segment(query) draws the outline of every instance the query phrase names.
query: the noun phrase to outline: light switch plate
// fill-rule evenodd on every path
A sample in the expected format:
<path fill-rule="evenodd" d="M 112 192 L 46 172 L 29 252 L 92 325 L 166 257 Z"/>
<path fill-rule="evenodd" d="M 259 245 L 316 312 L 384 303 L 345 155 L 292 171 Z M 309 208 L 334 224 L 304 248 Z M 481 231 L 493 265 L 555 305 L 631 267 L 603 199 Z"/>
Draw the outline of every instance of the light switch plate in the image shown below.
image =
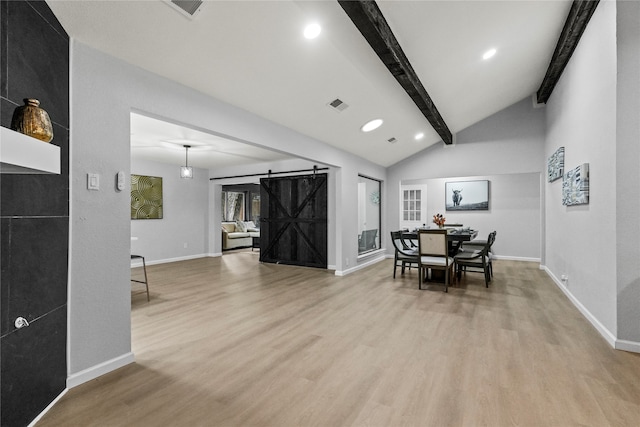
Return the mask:
<path fill-rule="evenodd" d="M 116 176 L 116 189 L 119 191 L 123 191 L 125 188 L 125 175 L 123 171 L 119 171 Z"/>
<path fill-rule="evenodd" d="M 99 190 L 99 174 L 93 173 L 88 173 L 87 176 L 87 188 L 90 190 Z"/>

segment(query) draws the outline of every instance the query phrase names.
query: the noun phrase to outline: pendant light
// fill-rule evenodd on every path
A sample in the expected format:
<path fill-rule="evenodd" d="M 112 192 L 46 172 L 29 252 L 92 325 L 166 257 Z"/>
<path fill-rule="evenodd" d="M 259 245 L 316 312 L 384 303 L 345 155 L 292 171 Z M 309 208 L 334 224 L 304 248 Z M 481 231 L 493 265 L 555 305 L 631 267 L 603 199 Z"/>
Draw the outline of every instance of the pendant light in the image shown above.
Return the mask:
<path fill-rule="evenodd" d="M 185 149 L 185 166 L 181 166 L 180 175 L 181 178 L 188 179 L 192 179 L 193 177 L 193 168 L 189 166 L 188 165 L 188 149 L 192 147 L 189 145 L 182 145 Z"/>

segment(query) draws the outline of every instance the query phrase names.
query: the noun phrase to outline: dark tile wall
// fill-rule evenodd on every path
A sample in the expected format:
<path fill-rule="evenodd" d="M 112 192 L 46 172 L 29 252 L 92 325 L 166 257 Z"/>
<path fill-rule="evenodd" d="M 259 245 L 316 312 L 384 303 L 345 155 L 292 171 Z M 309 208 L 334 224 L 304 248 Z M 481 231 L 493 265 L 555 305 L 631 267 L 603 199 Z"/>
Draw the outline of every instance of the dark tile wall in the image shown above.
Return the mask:
<path fill-rule="evenodd" d="M 38 98 L 54 124 L 54 138 L 51 143 L 61 147 L 61 175 L 0 175 L 0 426 L 27 426 L 66 386 L 67 297 L 69 210 L 69 37 L 44 1 L 28 1 L 0 0 L 0 125 L 9 128 L 14 108 L 23 104 L 23 98 Z M 29 327 L 16 329 L 13 322 L 19 315 L 31 322 Z"/>
<path fill-rule="evenodd" d="M 2 373 L 3 378 L 2 415 L 1 426 L 26 426 L 63 391 L 66 380 L 66 329 L 61 329 L 60 325 L 66 325 L 67 311 L 65 304 L 44 316 L 31 326 L 23 328 L 3 338 L 0 358 L 4 359 L 19 360 L 21 365 L 33 367 L 29 369 L 8 369 Z M 47 374 L 43 376 L 43 369 L 48 370 Z"/>

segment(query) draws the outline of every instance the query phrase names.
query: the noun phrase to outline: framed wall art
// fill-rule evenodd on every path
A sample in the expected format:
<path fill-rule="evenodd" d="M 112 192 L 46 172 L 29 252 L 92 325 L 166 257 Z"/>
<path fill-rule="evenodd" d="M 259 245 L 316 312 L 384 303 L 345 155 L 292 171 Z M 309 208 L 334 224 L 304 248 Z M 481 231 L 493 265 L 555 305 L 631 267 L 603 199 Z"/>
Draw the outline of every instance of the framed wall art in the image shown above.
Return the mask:
<path fill-rule="evenodd" d="M 445 182 L 445 209 L 448 211 L 464 211 L 485 210 L 489 209 L 489 180 L 480 180 L 478 181 L 469 181 Z"/>
<path fill-rule="evenodd" d="M 589 204 L 589 164 L 586 163 L 566 172 L 563 178 L 562 204 L 566 206 L 585 204 Z"/>
<path fill-rule="evenodd" d="M 556 152 L 548 158 L 548 182 L 552 182 L 562 177 L 564 173 L 564 157 L 565 151 L 564 147 L 561 147 L 556 150 Z"/>
<path fill-rule="evenodd" d="M 147 176 L 131 174 L 131 219 L 163 219 L 163 196 L 162 177 Z"/>

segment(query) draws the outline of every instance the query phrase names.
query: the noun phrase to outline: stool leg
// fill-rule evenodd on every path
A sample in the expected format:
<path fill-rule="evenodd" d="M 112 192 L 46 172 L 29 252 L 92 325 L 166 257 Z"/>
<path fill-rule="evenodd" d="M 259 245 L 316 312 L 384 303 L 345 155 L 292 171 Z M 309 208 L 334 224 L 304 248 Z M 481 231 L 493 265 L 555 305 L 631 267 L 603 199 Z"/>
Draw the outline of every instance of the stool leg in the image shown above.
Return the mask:
<path fill-rule="evenodd" d="M 146 258 L 142 257 L 143 264 L 143 268 L 145 280 L 145 284 L 146 288 L 148 303 L 150 300 L 150 298 L 149 289 L 147 276 L 145 259 Z"/>
<path fill-rule="evenodd" d="M 147 299 L 149 302 L 150 300 L 150 295 L 149 291 L 148 278 L 146 268 L 146 264 L 145 259 L 143 256 L 139 255 L 131 255 L 131 259 L 138 259 L 138 258 L 142 259 L 143 264 L 144 280 L 144 281 L 139 280 L 131 278 L 131 281 L 134 282 L 140 283 L 144 283 L 146 287 Z"/>

